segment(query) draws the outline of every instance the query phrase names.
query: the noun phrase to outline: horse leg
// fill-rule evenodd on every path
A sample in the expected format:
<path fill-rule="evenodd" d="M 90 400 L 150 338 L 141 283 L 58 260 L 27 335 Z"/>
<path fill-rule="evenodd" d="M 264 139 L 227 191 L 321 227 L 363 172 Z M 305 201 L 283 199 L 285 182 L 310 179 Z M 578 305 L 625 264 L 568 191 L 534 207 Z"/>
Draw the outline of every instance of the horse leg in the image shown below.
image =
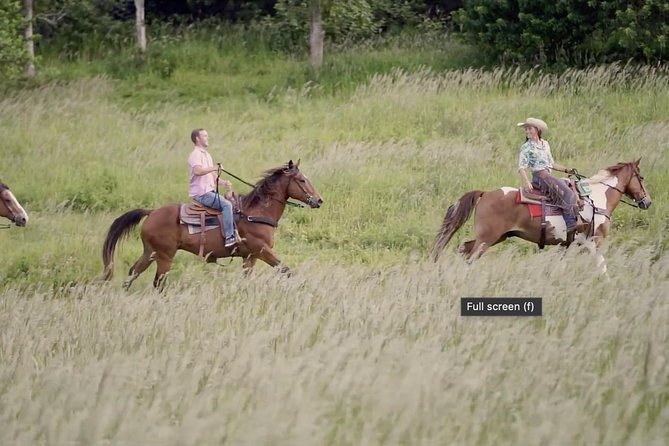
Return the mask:
<path fill-rule="evenodd" d="M 597 251 L 598 245 L 595 241 L 590 238 L 583 244 L 588 250 L 595 259 L 596 263 L 596 267 L 599 271 L 605 278 L 605 279 L 610 280 L 608 275 L 606 262 L 603 256 Z"/>
<path fill-rule="evenodd" d="M 291 274 L 290 269 L 286 266 L 281 264 L 281 262 L 266 244 L 260 251 L 257 257 L 261 260 L 273 267 L 277 268 L 280 273 L 284 273 L 290 276 Z"/>
<path fill-rule="evenodd" d="M 128 275 L 123 284 L 123 288 L 127 291 L 133 282 L 140 274 L 144 272 L 154 259 L 154 255 L 153 251 L 149 245 L 145 242 L 143 242 L 144 246 L 144 252 L 130 269 Z"/>
<path fill-rule="evenodd" d="M 243 261 L 243 274 L 245 278 L 249 277 L 257 260 L 257 258 L 251 255 L 248 255 Z"/>
<path fill-rule="evenodd" d="M 158 252 L 155 256 L 157 268 L 153 283 L 154 287 L 160 291 L 162 291 L 164 288 L 166 277 L 171 267 L 175 253 L 175 252 L 170 253 L 166 252 Z"/>
<path fill-rule="evenodd" d="M 468 257 L 471 255 L 472 249 L 476 241 L 477 240 L 469 240 L 462 243 L 461 244 L 458 249 L 458 253 Z"/>
<path fill-rule="evenodd" d="M 484 253 L 488 249 L 492 246 L 504 241 L 507 237 L 501 234 L 500 235 L 494 236 L 486 235 L 477 237 L 466 258 L 468 262 L 472 262 L 480 258 Z"/>

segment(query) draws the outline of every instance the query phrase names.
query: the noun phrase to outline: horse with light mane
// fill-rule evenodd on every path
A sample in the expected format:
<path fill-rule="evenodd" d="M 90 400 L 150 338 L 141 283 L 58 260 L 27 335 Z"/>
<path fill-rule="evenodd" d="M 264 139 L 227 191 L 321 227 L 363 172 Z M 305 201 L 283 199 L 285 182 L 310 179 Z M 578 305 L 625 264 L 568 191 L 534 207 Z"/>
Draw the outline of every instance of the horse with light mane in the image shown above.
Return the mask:
<path fill-rule="evenodd" d="M 28 215 L 14 195 L 7 185 L 4 183 L 0 182 L 0 216 L 8 219 L 17 226 L 22 227 L 28 223 Z M 0 226 L 1 228 L 10 228 L 9 224 Z"/>
<path fill-rule="evenodd" d="M 124 284 L 126 289 L 155 260 L 157 268 L 153 283 L 156 288 L 161 288 L 177 250 L 184 250 L 203 257 L 207 262 L 215 263 L 218 258 L 233 257 L 242 257 L 244 273 L 248 274 L 259 259 L 287 274 L 289 270 L 272 251 L 274 244 L 274 232 L 290 198 L 301 201 L 313 208 L 319 208 L 324 201 L 309 180 L 299 169 L 299 162 L 293 163 L 291 159 L 286 165 L 266 171 L 262 179 L 258 181 L 250 194 L 237 197 L 236 202 L 238 207 L 235 218 L 240 239 L 236 246 L 227 248 L 220 230 L 210 231 L 203 243 L 201 234 L 190 232 L 187 225 L 182 223 L 182 204 L 173 204 L 155 209 L 135 209 L 120 216 L 111 225 L 103 245 L 104 280 L 111 279 L 113 272 L 113 256 L 117 242 L 124 237 L 145 217 L 140 236 L 145 250 L 130 269 Z"/>
<path fill-rule="evenodd" d="M 547 216 L 542 239 L 542 226 L 540 218 L 533 218 L 528 211 L 528 205 L 519 201 L 520 189 L 513 187 L 502 187 L 488 192 L 476 190 L 468 192 L 448 208 L 432 250 L 433 261 L 437 261 L 440 254 L 451 239 L 475 211 L 475 239 L 463 242 L 457 250 L 469 261 L 477 259 L 490 247 L 505 240 L 509 237 L 518 237 L 540 245 L 544 243 L 549 245 L 566 244 L 567 240 L 566 224 L 562 215 Z M 652 203 L 644 185 L 644 180 L 639 171 L 639 161 L 620 163 L 601 170 L 596 175 L 581 182 L 591 190 L 584 198 L 583 208 L 580 213 L 585 222 L 589 222 L 585 232 L 576 235 L 574 242 L 589 249 L 593 254 L 597 254 L 597 262 L 605 271 L 604 258 L 595 250 L 609 233 L 611 226 L 611 216 L 624 195 L 633 199 L 639 209 L 648 209 Z M 559 214 L 558 210 L 551 214 Z"/>

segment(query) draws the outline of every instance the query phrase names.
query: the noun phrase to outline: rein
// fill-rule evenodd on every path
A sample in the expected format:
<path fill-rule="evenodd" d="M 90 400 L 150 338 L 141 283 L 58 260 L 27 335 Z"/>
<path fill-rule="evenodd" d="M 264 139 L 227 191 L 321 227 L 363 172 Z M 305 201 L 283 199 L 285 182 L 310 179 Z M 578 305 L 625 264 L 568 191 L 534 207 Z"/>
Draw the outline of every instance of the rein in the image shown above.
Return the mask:
<path fill-rule="evenodd" d="M 628 205 L 632 207 L 639 208 L 638 204 L 628 202 L 623 198 L 627 196 L 624 191 L 621 190 L 615 186 L 613 186 L 602 181 L 598 181 L 598 183 L 606 186 L 619 192 L 622 196 L 620 200 L 623 203 Z M 579 174 L 579 173 L 575 171 L 571 174 L 574 176 L 579 180 L 583 179 L 587 179 L 588 178 L 583 175 Z M 635 175 L 637 175 L 636 172 Z"/>
<path fill-rule="evenodd" d="M 256 188 L 256 186 L 248 182 L 226 170 L 220 167 L 219 163 L 219 177 L 221 171 L 232 177 L 238 180 L 244 184 L 254 189 Z M 287 204 L 296 207 L 304 208 L 304 205 L 297 203 L 292 202 L 288 200 L 284 202 L 273 197 L 269 197 L 278 202 Z M 303 192 L 307 192 L 302 188 Z M 302 186 L 298 184 L 298 186 Z"/>
<path fill-rule="evenodd" d="M 604 185 L 621 193 L 622 195 L 621 199 L 620 201 L 625 204 L 630 205 L 628 206 L 639 208 L 638 204 L 628 202 L 623 198 L 627 195 L 626 194 L 618 188 L 616 187 L 600 181 L 599 183 Z"/>

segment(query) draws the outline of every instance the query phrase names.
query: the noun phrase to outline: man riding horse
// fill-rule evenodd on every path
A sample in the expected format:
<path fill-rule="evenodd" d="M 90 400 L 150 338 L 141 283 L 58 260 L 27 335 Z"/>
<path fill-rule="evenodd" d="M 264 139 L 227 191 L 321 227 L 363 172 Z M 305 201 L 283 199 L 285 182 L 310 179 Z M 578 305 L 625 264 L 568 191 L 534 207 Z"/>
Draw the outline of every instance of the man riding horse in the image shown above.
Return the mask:
<path fill-rule="evenodd" d="M 230 182 L 219 178 L 215 173 L 221 168 L 220 164 L 214 166 L 211 155 L 208 151 L 208 134 L 205 129 L 199 128 L 192 131 L 191 138 L 194 146 L 188 159 L 189 171 L 189 196 L 196 201 L 207 207 L 222 211 L 222 222 L 225 235 L 225 248 L 231 248 L 236 244 L 232 202 L 232 187 Z M 227 190 L 224 197 L 219 194 L 217 185 L 221 185 Z"/>

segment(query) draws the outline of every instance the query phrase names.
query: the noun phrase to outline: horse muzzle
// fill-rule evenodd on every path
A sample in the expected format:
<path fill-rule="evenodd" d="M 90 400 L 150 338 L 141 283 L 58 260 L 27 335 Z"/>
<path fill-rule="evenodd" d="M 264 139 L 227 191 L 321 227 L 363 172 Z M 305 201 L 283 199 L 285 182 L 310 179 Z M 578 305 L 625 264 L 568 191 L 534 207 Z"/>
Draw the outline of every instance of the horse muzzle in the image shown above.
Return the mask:
<path fill-rule="evenodd" d="M 26 226 L 28 220 L 26 216 L 20 215 L 18 215 L 14 217 L 13 221 L 17 226 L 21 227 Z"/>
<path fill-rule="evenodd" d="M 323 200 L 319 197 L 310 196 L 307 200 L 307 204 L 312 208 L 320 208 L 320 207 L 323 202 Z"/>
<path fill-rule="evenodd" d="M 652 202 L 651 201 L 648 197 L 645 197 L 640 200 L 637 203 L 640 209 L 647 209 L 651 206 Z"/>

